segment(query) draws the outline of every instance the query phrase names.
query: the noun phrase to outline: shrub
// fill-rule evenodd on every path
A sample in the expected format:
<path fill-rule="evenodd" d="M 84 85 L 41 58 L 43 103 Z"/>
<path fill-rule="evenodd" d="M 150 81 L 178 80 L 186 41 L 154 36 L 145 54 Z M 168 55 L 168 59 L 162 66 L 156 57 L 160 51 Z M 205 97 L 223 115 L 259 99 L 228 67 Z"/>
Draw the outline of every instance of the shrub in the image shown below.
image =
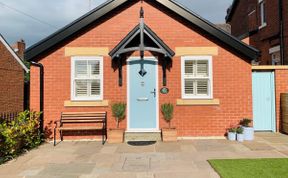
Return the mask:
<path fill-rule="evenodd" d="M 252 121 L 252 120 L 247 118 L 243 118 L 240 122 L 240 126 L 241 125 L 245 127 L 249 127 L 249 126 Z"/>
<path fill-rule="evenodd" d="M 237 132 L 237 128 L 236 127 L 232 127 L 228 129 L 228 132 L 236 133 Z"/>
<path fill-rule="evenodd" d="M 242 127 L 238 127 L 236 131 L 238 135 L 239 134 L 243 134 L 244 129 Z"/>
<path fill-rule="evenodd" d="M 171 127 L 171 121 L 173 117 L 173 114 L 174 108 L 173 104 L 169 103 L 164 103 L 166 104 L 162 104 L 161 107 L 161 111 L 166 122 L 168 122 L 169 126 L 170 129 Z"/>
<path fill-rule="evenodd" d="M 112 106 L 112 113 L 114 118 L 115 116 L 116 123 L 116 127 L 119 128 L 119 122 L 121 122 L 125 117 L 126 104 L 124 103 L 114 103 Z"/>
<path fill-rule="evenodd" d="M 16 156 L 21 153 L 26 149 L 30 149 L 35 147 L 41 144 L 42 140 L 41 134 L 39 128 L 39 118 L 41 113 L 39 112 L 35 112 L 26 111 L 19 113 L 19 114 L 16 119 L 8 123 L 4 122 L 0 124 L 0 156 L 3 160 L 1 161 L 5 161 Z"/>

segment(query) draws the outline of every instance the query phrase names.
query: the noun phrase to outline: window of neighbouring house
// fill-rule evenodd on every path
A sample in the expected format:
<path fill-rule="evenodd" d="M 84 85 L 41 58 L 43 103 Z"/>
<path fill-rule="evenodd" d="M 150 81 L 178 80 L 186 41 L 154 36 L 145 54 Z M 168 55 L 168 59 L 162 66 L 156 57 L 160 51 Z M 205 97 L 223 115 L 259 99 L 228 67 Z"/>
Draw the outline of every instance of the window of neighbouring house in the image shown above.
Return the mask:
<path fill-rule="evenodd" d="M 182 68 L 182 98 L 185 99 L 213 99 L 212 92 L 212 57 L 210 56 L 187 56 L 182 58 L 181 64 Z"/>
<path fill-rule="evenodd" d="M 72 57 L 72 67 L 71 96 L 72 100 L 102 100 L 103 98 L 103 58 L 101 57 L 92 57 L 88 56 L 90 57 Z"/>
<path fill-rule="evenodd" d="M 260 27 L 258 28 L 262 28 L 266 26 L 267 25 L 266 20 L 266 16 L 265 5 L 265 1 L 263 0 L 259 0 L 260 15 Z"/>

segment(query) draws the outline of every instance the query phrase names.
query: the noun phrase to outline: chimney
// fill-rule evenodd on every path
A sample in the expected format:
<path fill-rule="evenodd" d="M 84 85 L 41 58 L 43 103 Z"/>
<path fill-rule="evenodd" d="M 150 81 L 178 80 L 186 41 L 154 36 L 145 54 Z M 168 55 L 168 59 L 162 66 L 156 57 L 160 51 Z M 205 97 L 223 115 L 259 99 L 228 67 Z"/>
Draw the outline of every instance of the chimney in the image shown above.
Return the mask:
<path fill-rule="evenodd" d="M 12 45 L 12 47 L 16 53 L 17 53 L 20 58 L 24 59 L 24 57 L 25 45 L 26 47 L 25 42 L 23 39 L 20 39 L 20 40 L 15 43 L 17 44 Z"/>

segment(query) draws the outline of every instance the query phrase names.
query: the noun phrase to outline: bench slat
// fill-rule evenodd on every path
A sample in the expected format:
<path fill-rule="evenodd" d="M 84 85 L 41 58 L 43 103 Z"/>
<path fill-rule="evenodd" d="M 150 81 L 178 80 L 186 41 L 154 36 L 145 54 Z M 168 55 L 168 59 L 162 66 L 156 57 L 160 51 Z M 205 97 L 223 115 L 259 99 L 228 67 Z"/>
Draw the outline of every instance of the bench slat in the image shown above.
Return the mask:
<path fill-rule="evenodd" d="M 103 123 L 103 121 L 101 120 L 62 120 L 62 123 Z"/>
<path fill-rule="evenodd" d="M 104 128 L 100 127 L 61 127 L 56 129 L 60 130 L 101 130 Z"/>
<path fill-rule="evenodd" d="M 90 119 L 88 118 L 93 119 L 104 119 L 107 117 L 103 116 L 105 117 L 101 116 L 62 116 L 62 119 L 71 118 L 79 119 L 83 118 L 87 118 Z"/>

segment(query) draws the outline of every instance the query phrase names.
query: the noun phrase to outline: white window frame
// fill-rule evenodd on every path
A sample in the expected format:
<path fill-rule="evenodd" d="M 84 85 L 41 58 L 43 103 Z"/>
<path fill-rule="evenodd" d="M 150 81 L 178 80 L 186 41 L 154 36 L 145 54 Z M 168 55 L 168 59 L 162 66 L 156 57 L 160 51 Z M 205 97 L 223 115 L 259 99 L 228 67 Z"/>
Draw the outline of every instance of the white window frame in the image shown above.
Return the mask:
<path fill-rule="evenodd" d="M 213 71 L 212 56 L 182 56 L 181 59 L 181 85 L 182 95 L 182 99 L 213 99 Z M 209 74 L 207 78 L 210 82 L 208 82 L 208 94 L 207 96 L 199 95 L 189 95 L 185 94 L 185 77 L 184 79 L 185 71 L 185 62 L 186 60 L 199 61 L 207 60 L 208 62 L 208 70 Z M 197 79 L 197 77 L 194 78 Z M 201 79 L 200 77 L 199 79 Z"/>
<path fill-rule="evenodd" d="M 266 14 L 265 3 L 267 3 L 263 0 L 258 0 L 259 8 L 261 25 L 260 25 L 259 29 L 264 28 L 266 26 L 267 26 L 266 18 Z"/>
<path fill-rule="evenodd" d="M 103 68 L 103 57 L 97 56 L 73 56 L 71 59 L 71 91 L 70 89 L 71 95 L 71 100 L 74 101 L 96 101 L 103 100 L 103 94 L 104 90 L 103 85 L 103 78 L 104 80 L 103 73 L 104 73 Z M 76 97 L 75 92 L 75 90 L 76 92 L 74 83 L 75 79 L 75 62 L 81 60 L 94 61 L 96 60 L 100 62 L 100 66 L 99 64 L 100 70 L 100 94 L 99 96 L 83 97 Z"/>

